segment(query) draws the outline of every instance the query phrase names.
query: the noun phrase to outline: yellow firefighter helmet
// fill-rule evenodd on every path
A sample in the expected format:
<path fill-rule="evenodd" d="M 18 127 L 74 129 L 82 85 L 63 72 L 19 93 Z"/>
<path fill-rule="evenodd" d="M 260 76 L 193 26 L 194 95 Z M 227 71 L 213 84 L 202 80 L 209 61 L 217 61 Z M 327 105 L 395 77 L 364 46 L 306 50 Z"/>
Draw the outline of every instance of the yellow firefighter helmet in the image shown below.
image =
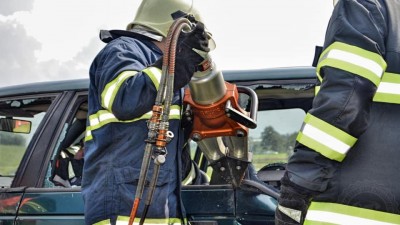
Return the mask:
<path fill-rule="evenodd" d="M 143 0 L 138 9 L 135 17 L 133 21 L 127 25 L 127 30 L 132 29 L 134 25 L 140 25 L 150 29 L 155 32 L 165 37 L 168 35 L 168 31 L 174 20 L 171 15 L 179 10 L 185 13 L 193 15 L 197 21 L 201 21 L 203 22 L 199 13 L 194 7 L 194 0 Z"/>

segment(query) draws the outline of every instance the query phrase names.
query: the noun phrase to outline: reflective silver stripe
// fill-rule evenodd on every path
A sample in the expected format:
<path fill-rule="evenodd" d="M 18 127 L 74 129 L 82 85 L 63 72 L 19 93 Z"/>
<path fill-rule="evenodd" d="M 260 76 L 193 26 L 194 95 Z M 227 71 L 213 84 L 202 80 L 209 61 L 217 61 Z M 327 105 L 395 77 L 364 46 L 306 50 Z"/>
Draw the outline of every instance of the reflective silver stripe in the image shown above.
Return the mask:
<path fill-rule="evenodd" d="M 400 74 L 390 73 L 384 73 L 384 74 L 375 94 L 373 101 L 378 102 L 392 103 L 396 104 L 400 104 Z"/>
<path fill-rule="evenodd" d="M 363 57 L 350 52 L 343 51 L 341 50 L 333 49 L 325 56 L 328 58 L 346 61 L 346 62 L 357 65 L 361 67 L 363 67 L 372 72 L 378 77 L 380 78 L 384 70 L 383 69 L 380 65 L 372 60 Z"/>
<path fill-rule="evenodd" d="M 125 71 L 121 73 L 117 76 L 117 77 L 106 85 L 101 95 L 102 103 L 102 107 L 111 111 L 112 109 L 112 105 L 116 95 L 120 87 L 124 82 L 128 78 L 133 76 L 139 72 L 135 71 Z"/>
<path fill-rule="evenodd" d="M 289 208 L 282 206 L 278 204 L 278 209 L 283 213 L 292 219 L 299 223 L 300 223 L 301 219 L 301 215 L 303 213 L 299 210 Z"/>
<path fill-rule="evenodd" d="M 174 107 L 173 105 L 170 109 L 169 119 L 180 119 L 180 107 L 176 105 Z"/>
<path fill-rule="evenodd" d="M 297 141 L 302 144 L 320 153 L 326 157 L 338 161 L 342 161 L 345 157 L 348 151 L 355 143 L 357 139 L 336 127 L 308 113 L 305 118 L 303 126 L 297 137 Z"/>
<path fill-rule="evenodd" d="M 378 93 L 383 93 L 398 94 L 396 95 L 400 94 L 400 84 L 396 84 L 392 83 L 381 82 L 377 90 Z"/>
<path fill-rule="evenodd" d="M 139 120 L 150 119 L 152 115 L 152 111 L 150 111 L 144 114 L 140 117 L 130 120 L 118 120 L 115 116 L 115 115 L 110 112 L 106 110 L 101 110 L 96 113 L 89 116 L 89 127 L 86 128 L 86 132 L 85 141 L 93 140 L 92 131 L 100 128 L 109 123 L 116 123 L 114 122 L 123 123 L 129 123 L 134 122 Z M 180 119 L 181 116 L 180 107 L 179 105 L 172 105 L 170 109 L 169 119 Z"/>
<path fill-rule="evenodd" d="M 312 202 L 307 212 L 305 220 L 304 225 L 321 224 L 329 224 L 352 225 L 358 224 L 367 225 L 400 225 L 400 215 L 384 212 L 351 206 L 334 203 Z"/>
<path fill-rule="evenodd" d="M 320 69 L 325 66 L 329 66 L 347 71 L 363 77 L 369 80 L 377 86 L 378 86 L 381 77 L 387 66 L 382 56 L 376 53 L 359 48 L 359 47 L 340 42 L 333 42 L 321 55 L 320 61 L 317 66 L 317 75 L 320 76 Z"/>
<path fill-rule="evenodd" d="M 318 142 L 323 143 L 328 146 L 330 146 L 336 151 L 342 154 L 346 154 L 348 150 L 349 150 L 351 146 L 350 146 L 331 135 L 309 124 L 305 124 L 305 125 L 302 131 L 303 134 L 317 140 Z"/>
<path fill-rule="evenodd" d="M 105 110 L 101 110 L 95 115 L 97 116 L 89 116 L 90 124 L 90 126 L 93 128 L 97 128 L 95 127 L 101 126 L 102 123 L 113 122 L 117 122 L 118 120 L 113 114 Z"/>

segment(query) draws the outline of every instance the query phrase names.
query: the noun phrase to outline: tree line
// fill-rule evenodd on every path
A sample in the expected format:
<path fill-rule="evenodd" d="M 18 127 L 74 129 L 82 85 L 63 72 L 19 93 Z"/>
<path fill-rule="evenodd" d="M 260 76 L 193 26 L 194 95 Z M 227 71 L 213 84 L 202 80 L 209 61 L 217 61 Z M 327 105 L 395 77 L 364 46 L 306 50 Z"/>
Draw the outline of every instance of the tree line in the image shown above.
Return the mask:
<path fill-rule="evenodd" d="M 25 138 L 21 135 L 13 133 L 1 132 L 0 133 L 0 143 L 3 145 L 10 145 L 21 146 L 25 146 L 26 142 Z"/>
<path fill-rule="evenodd" d="M 255 146 L 255 153 L 262 153 L 266 151 L 276 152 L 283 153 L 292 154 L 298 132 L 296 132 L 285 134 L 281 134 L 276 131 L 272 126 L 267 126 L 261 134 L 261 142 L 257 145 L 259 146 Z"/>

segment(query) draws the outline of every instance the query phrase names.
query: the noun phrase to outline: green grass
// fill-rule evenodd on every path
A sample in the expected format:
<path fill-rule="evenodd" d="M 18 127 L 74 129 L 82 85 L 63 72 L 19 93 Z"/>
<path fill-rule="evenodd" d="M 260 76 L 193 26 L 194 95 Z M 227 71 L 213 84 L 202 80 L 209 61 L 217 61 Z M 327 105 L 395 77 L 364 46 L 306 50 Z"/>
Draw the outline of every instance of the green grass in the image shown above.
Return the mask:
<path fill-rule="evenodd" d="M 5 145 L 0 145 L 0 175 L 6 176 L 9 175 L 14 175 L 19 165 L 24 153 L 25 153 L 25 146 Z"/>
<path fill-rule="evenodd" d="M 285 153 L 279 153 L 277 154 L 255 154 L 254 153 L 252 162 L 256 169 L 257 170 L 261 169 L 263 166 L 274 163 L 283 162 L 287 162 L 288 158 L 288 155 Z"/>
<path fill-rule="evenodd" d="M 288 155 L 285 153 L 279 153 L 277 154 L 254 154 L 253 157 L 252 163 L 255 167 L 257 171 L 263 167 L 269 164 L 278 163 L 286 163 L 288 159 Z M 207 174 L 210 178 L 213 170 L 212 167 L 208 167 L 207 172 Z"/>

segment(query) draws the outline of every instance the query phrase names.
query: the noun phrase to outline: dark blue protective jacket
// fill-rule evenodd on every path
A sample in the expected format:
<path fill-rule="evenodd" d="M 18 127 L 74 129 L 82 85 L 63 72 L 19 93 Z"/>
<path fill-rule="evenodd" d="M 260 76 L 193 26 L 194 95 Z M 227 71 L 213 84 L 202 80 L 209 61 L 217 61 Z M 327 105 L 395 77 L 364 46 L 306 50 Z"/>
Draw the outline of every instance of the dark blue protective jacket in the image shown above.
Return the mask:
<path fill-rule="evenodd" d="M 161 76 L 161 71 L 151 65 L 163 55 L 156 45 L 144 37 L 132 35 L 128 36 L 122 36 L 103 31 L 103 40 L 108 43 L 97 55 L 90 68 L 89 107 L 86 139 L 85 160 L 83 175 L 82 192 L 85 204 L 85 216 L 87 224 L 103 223 L 110 223 L 114 224 L 116 220 L 128 220 L 131 210 L 139 175 L 148 132 L 146 121 L 150 118 Z M 170 115 L 170 130 L 176 135 L 167 146 L 168 152 L 166 162 L 161 168 L 153 201 L 148 213 L 146 223 L 181 224 L 182 210 L 180 204 L 179 189 L 181 180 L 180 173 L 180 153 L 177 149 L 181 149 L 180 112 L 181 99 L 179 91 L 174 94 Z M 144 203 L 136 215 L 140 218 Z M 151 169 L 147 180 L 151 179 L 152 171 Z M 143 197 L 145 199 L 147 191 L 145 191 Z M 152 163 L 149 168 L 154 168 Z"/>
<path fill-rule="evenodd" d="M 314 100 L 312 109 L 308 113 L 297 139 L 297 143 L 294 154 L 289 161 L 287 168 L 290 181 L 297 185 L 320 194 L 313 197 L 304 224 L 400 224 L 400 171 L 399 167 L 400 151 L 400 35 L 400 0 L 340 0 L 334 10 L 327 30 L 324 48 L 317 66 L 317 74 L 321 82 L 321 88 Z"/>

